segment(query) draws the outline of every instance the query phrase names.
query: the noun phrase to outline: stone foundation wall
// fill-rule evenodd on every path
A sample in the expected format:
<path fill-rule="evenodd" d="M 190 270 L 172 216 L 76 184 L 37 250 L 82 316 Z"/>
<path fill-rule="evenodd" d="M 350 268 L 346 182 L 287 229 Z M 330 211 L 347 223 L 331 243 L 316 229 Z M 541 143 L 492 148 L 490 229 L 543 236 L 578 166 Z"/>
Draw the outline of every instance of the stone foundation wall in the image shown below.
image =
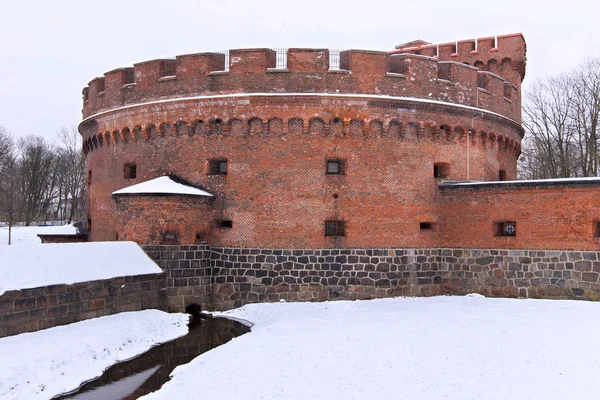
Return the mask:
<path fill-rule="evenodd" d="M 158 265 L 166 274 L 167 309 L 171 312 L 183 312 L 188 304 L 200 304 L 204 310 L 211 308 L 212 298 L 210 271 L 210 263 L 211 249 L 209 245 L 144 245 L 143 249 Z"/>
<path fill-rule="evenodd" d="M 0 296 L 0 337 L 35 331 L 97 317 L 128 311 L 136 311 L 146 309 L 155 309 L 164 310 L 166 305 L 165 280 L 165 274 L 159 273 L 124 277 L 66 285 L 55 285 L 21 290 L 7 291 Z"/>
<path fill-rule="evenodd" d="M 577 251 L 503 250 L 445 249 L 439 249 L 440 258 L 439 269 L 449 272 L 449 278 L 444 280 L 443 291 L 447 293 L 460 294 L 475 292 L 490 296 L 569 299 L 597 300 L 600 293 L 600 252 Z"/>
<path fill-rule="evenodd" d="M 461 295 L 474 292 L 489 296 L 597 300 L 600 293 L 600 252 L 539 250 L 426 249 L 339 249 L 297 250 L 254 249 L 212 247 L 211 252 L 211 266 L 210 289 L 212 302 L 206 305 L 211 309 L 223 310 L 255 302 L 288 300 L 293 301 L 319 301 L 339 299 L 366 299 L 399 296 L 427 296 L 445 294 Z"/>
<path fill-rule="evenodd" d="M 339 299 L 366 299 L 399 296 L 428 296 L 442 294 L 442 282 L 450 276 L 439 269 L 438 251 L 429 249 L 347 249 L 291 250 L 223 248 L 212 247 L 213 308 L 223 310 L 255 302 L 288 300 L 293 301 L 321 301 Z"/>

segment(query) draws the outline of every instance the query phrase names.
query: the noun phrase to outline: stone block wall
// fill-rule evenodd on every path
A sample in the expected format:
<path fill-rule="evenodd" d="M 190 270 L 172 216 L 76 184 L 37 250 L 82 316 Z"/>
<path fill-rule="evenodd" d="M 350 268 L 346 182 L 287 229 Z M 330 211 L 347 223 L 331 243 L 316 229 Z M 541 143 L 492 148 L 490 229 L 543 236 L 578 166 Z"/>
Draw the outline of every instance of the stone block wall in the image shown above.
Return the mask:
<path fill-rule="evenodd" d="M 449 272 L 450 280 L 444 280 L 443 292 L 455 294 L 478 293 L 489 296 L 537 298 L 572 299 L 598 300 L 600 292 L 600 252 L 576 251 L 516 250 L 439 249 L 439 269 Z"/>
<path fill-rule="evenodd" d="M 230 248 L 204 246 L 197 258 L 203 257 L 200 270 L 201 279 L 183 278 L 172 277 L 168 282 L 171 310 L 181 310 L 191 303 L 201 303 L 204 309 L 224 310 L 255 302 L 298 301 L 320 301 L 340 299 L 368 299 L 398 296 L 461 295 L 474 292 L 488 296 L 511 297 L 597 300 L 600 293 L 600 252 L 539 250 L 442 249 L 330 249 L 302 250 Z M 165 249 L 162 253 L 175 257 L 185 255 L 184 250 Z M 183 271 L 188 268 L 164 263 L 173 271 Z"/>
<path fill-rule="evenodd" d="M 367 299 L 405 295 L 412 296 L 426 296 L 442 294 L 442 282 L 450 278 L 448 272 L 439 270 L 438 249 L 338 249 L 290 250 L 224 248 L 212 247 L 212 279 L 213 307 L 219 311 L 256 302 L 288 300 L 293 301 L 321 301 L 339 299 Z"/>
<path fill-rule="evenodd" d="M 183 312 L 188 304 L 200 304 L 203 309 L 210 308 L 211 300 L 210 256 L 211 250 L 209 245 L 186 245 L 182 246 L 172 245 L 144 245 L 143 249 L 158 265 L 166 274 L 167 309 L 171 312 Z"/>
<path fill-rule="evenodd" d="M 65 284 L 20 290 L 8 291 L 0 295 L 0 337 L 35 331 L 97 317 L 128 311 L 136 311 L 146 309 L 155 309 L 164 310 L 166 302 L 165 281 L 165 274 L 159 273 L 124 277 L 65 285 Z"/>

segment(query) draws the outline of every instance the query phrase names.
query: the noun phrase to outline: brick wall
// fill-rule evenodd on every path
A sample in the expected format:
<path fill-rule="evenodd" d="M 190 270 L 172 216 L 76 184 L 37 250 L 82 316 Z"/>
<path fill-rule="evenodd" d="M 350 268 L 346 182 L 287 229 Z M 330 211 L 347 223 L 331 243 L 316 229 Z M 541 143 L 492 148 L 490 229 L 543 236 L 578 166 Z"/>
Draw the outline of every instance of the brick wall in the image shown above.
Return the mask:
<path fill-rule="evenodd" d="M 584 180 L 577 182 L 529 182 L 525 181 L 512 184 L 486 184 L 451 186 L 442 186 L 439 200 L 440 216 L 438 229 L 440 245 L 445 247 L 476 248 L 589 250 L 596 251 L 600 249 L 600 230 L 595 230 L 594 226 L 600 221 L 600 205 L 598 201 L 600 182 Z M 495 224 L 502 221 L 515 221 L 517 230 L 515 236 L 497 236 Z"/>
<path fill-rule="evenodd" d="M 134 241 L 140 244 L 177 244 L 181 243 L 192 244 L 203 241 L 210 231 L 211 198 L 207 198 L 195 196 L 149 195 L 136 196 L 114 196 L 116 210 L 113 216 L 115 223 L 113 235 L 118 236 L 116 240 Z M 175 239 L 167 239 L 163 236 L 167 232 L 174 235 Z"/>
<path fill-rule="evenodd" d="M 371 104 L 365 100 L 358 102 L 340 101 L 322 119 L 329 122 L 338 111 L 365 117 L 365 126 L 370 129 L 367 118 L 390 118 L 390 109 L 401 120 L 406 117 L 399 133 L 376 135 L 350 134 L 350 118 L 344 119 L 348 133 L 344 136 L 303 132 L 244 134 L 240 133 L 177 135 L 172 133 L 147 139 L 143 137 L 104 145 L 87 154 L 88 166 L 94 176 L 89 187 L 89 211 L 92 222 L 90 241 L 113 240 L 119 224 L 117 206 L 111 195 L 113 191 L 167 174 L 175 174 L 215 195 L 210 214 L 201 215 L 190 208 L 172 216 L 187 225 L 186 232 L 195 233 L 219 219 L 233 220 L 233 229 L 211 229 L 205 240 L 215 245 L 233 247 L 290 248 L 324 248 L 337 246 L 322 236 L 324 220 L 338 218 L 348 220 L 347 247 L 427 247 L 437 245 L 430 236 L 419 234 L 419 221 L 437 217 L 437 181 L 433 175 L 434 164 L 440 162 L 450 164 L 448 179 L 467 179 L 467 131 L 475 112 L 460 116 L 424 110 L 414 113 L 399 104 Z M 500 169 L 506 170 L 509 179 L 516 178 L 516 162 L 520 137 L 517 130 L 494 122 L 477 120 L 480 131 L 470 135 L 470 179 L 496 180 Z M 208 114 L 216 113 L 225 121 L 243 114 L 257 116 L 258 110 L 263 123 L 272 115 L 283 118 L 286 127 L 290 119 L 300 116 L 308 130 L 309 116 L 323 114 L 326 103 L 310 104 L 305 98 L 295 105 L 253 101 L 246 105 L 200 106 Z M 325 174 L 325 161 L 329 158 L 345 159 L 346 175 L 334 176 Z M 208 175 L 209 159 L 224 158 L 228 159 L 228 175 Z M 137 179 L 124 179 L 123 163 L 137 162 Z M 150 107 L 140 119 L 160 125 L 154 108 Z M 151 218 L 141 218 L 136 208 L 132 208 L 129 218 L 148 223 L 148 231 L 153 230 Z M 169 112 L 186 113 L 199 109 L 196 103 L 194 108 L 169 108 Z M 176 208 L 165 205 L 162 216 Z M 418 121 L 431 121 L 421 129 Z M 441 126 L 452 127 L 449 135 Z M 195 244 L 193 239 L 185 244 Z"/>
<path fill-rule="evenodd" d="M 205 240 L 221 247 L 302 248 L 371 247 L 431 247 L 440 245 L 434 234 L 419 232 L 419 221 L 438 222 L 438 193 L 433 165 L 444 162 L 450 167 L 446 179 L 496 181 L 499 170 L 505 170 L 507 179 L 515 179 L 521 139 L 520 82 L 524 76 L 525 44 L 522 35 L 512 35 L 495 40 L 481 39 L 481 49 L 472 53 L 461 43 L 455 56 L 440 52 L 438 60 L 423 49 L 393 55 L 383 52 L 353 50 L 341 53 L 341 71 L 329 71 L 329 51 L 322 49 L 289 49 L 287 69 L 273 71 L 274 53 L 267 49 L 246 49 L 231 51 L 226 72 L 224 55 L 209 53 L 181 56 L 174 60 L 155 60 L 137 64 L 131 69 L 118 69 L 92 81 L 85 90 L 84 119 L 80 127 L 90 175 L 87 206 L 91 223 L 90 241 L 115 240 L 116 231 L 141 244 L 159 242 L 147 236 L 159 235 L 152 218 L 179 220 L 190 235 L 212 226 Z M 171 173 L 216 195 L 209 214 L 165 203 L 148 213 L 149 204 L 116 204 L 111 195 L 114 190 Z M 323 223 L 330 218 L 348 220 L 346 237 L 341 244 L 322 237 Z M 325 175 L 325 159 L 338 158 L 346 160 L 346 175 L 340 176 Z M 226 157 L 229 166 L 228 175 L 208 175 L 209 160 Z M 137 178 L 127 179 L 122 168 L 128 162 L 137 164 Z M 213 222 L 224 219 L 234 221 L 231 229 L 214 229 Z M 179 244 L 196 244 L 189 237 Z"/>
<path fill-rule="evenodd" d="M 159 273 L 124 277 L 66 285 L 57 285 L 28 289 L 8 291 L 0 296 L 0 337 L 35 331 L 97 317 L 128 311 L 136 311 L 146 309 L 165 309 L 165 274 Z"/>

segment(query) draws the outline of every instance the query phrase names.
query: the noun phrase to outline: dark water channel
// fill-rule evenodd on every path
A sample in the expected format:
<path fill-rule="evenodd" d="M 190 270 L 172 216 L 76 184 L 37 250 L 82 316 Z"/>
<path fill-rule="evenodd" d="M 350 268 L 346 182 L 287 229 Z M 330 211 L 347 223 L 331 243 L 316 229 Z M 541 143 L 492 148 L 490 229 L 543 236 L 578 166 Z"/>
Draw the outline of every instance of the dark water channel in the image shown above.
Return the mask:
<path fill-rule="evenodd" d="M 59 396 L 54 399 L 89 400 L 132 400 L 157 390 L 168 380 L 171 373 L 178 365 L 188 363 L 197 356 L 229 341 L 234 338 L 250 331 L 249 327 L 239 322 L 224 318 L 209 318 L 207 319 L 194 319 L 189 326 L 189 333 L 183 337 L 155 347 L 135 358 L 115 365 L 106 370 L 102 376 L 85 384 L 77 391 L 71 394 Z"/>

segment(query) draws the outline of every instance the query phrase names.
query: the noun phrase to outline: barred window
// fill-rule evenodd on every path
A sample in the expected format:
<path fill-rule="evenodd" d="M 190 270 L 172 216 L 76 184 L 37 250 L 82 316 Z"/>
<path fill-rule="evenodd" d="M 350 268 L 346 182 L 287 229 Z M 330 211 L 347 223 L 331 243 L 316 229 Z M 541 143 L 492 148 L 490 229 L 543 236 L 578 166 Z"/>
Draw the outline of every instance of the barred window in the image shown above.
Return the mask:
<path fill-rule="evenodd" d="M 504 237 L 512 237 L 516 236 L 517 231 L 516 226 L 516 222 L 514 221 L 503 221 L 501 222 L 496 222 L 495 225 L 495 236 Z"/>
<path fill-rule="evenodd" d="M 213 159 L 215 160 L 210 160 L 209 170 L 209 174 L 212 175 L 227 175 L 228 171 L 228 161 L 225 159 Z"/>
<path fill-rule="evenodd" d="M 326 174 L 329 175 L 344 175 L 345 173 L 345 161 L 341 159 L 327 159 L 326 162 Z"/>
<path fill-rule="evenodd" d="M 345 223 L 344 221 L 340 221 L 334 220 L 336 221 L 325 221 L 325 236 L 333 237 L 338 236 L 345 236 Z"/>

